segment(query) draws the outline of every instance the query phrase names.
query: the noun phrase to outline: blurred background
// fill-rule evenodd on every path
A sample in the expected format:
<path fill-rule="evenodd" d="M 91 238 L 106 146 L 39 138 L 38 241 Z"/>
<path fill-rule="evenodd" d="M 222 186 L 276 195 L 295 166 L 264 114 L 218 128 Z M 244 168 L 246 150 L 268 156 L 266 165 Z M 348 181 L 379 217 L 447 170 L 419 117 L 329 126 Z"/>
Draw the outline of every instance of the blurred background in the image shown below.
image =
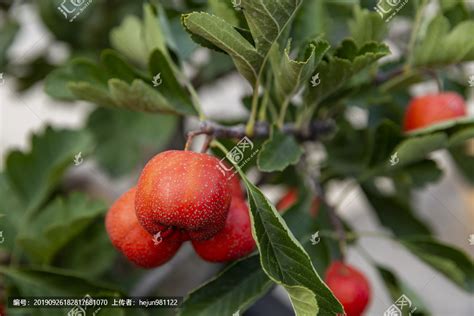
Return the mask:
<path fill-rule="evenodd" d="M 96 1 L 95 7 L 75 21 L 65 27 L 48 14 L 45 1 L 0 1 L 0 73 L 2 77 L 0 84 L 0 170 L 5 163 L 4 158 L 10 150 L 29 148 L 31 135 L 43 130 L 48 125 L 67 128 L 81 128 L 86 125 L 90 114 L 96 107 L 86 102 L 58 102 L 45 93 L 44 77 L 57 65 L 61 65 L 72 56 L 90 56 L 96 59 L 100 50 L 108 46 L 108 30 L 118 25 L 125 14 L 135 13 L 140 16 L 141 1 Z M 417 193 L 416 204 L 422 218 L 430 224 L 441 240 L 463 249 L 473 257 L 474 246 L 468 243 L 469 234 L 474 234 L 474 189 L 468 185 L 458 173 L 448 155 L 441 151 L 434 154 L 434 158 L 446 172 L 442 180 Z M 422 264 L 399 245 L 383 239 L 363 238 L 359 245 L 370 253 L 376 260 L 398 272 L 406 283 L 419 294 L 434 315 L 474 315 L 474 298 L 445 280 L 441 275 Z M 186 244 L 168 266 L 142 273 L 140 281 L 132 288 L 132 294 L 144 295 L 163 285 L 167 290 L 160 295 L 184 295 L 218 271 L 220 267 L 203 261 Z M 198 91 L 205 112 L 209 117 L 230 120 L 246 117 L 247 111 L 239 100 L 250 92 L 250 88 L 239 75 L 232 72 L 223 60 L 222 69 L 212 75 L 221 78 L 212 85 L 201 84 Z M 122 177 L 112 177 L 100 169 L 93 153 L 84 158 L 84 163 L 70 170 L 67 177 L 68 185 L 85 189 L 95 196 L 103 198 L 110 203 L 135 182 L 138 173 Z M 338 212 L 358 230 L 375 232 L 381 229 L 369 211 L 370 207 L 362 194 L 349 183 L 334 183 L 328 192 L 330 201 L 336 204 Z M 357 252 L 349 252 L 349 261 L 368 275 L 373 287 L 373 299 L 366 315 L 381 315 L 393 303 L 385 291 L 378 276 Z M 246 315 L 292 315 L 285 291 L 276 287 L 271 293 L 246 313 Z M 191 76 L 202 70 L 201 65 L 207 66 L 211 57 L 208 52 L 190 45 L 189 53 L 191 62 L 186 65 L 187 72 Z M 405 40 L 399 37 L 410 26 L 401 13 L 391 25 L 388 43 L 395 54 L 389 58 L 397 58 L 396 42 Z M 203 6 L 203 1 L 175 1 L 166 5 L 179 11 Z M 358 124 L 366 124 L 367 116 L 362 108 L 355 108 L 350 118 Z M 437 90 L 434 81 L 410 91 L 413 95 Z M 277 201 L 284 189 L 271 187 L 264 190 L 273 201 Z M 183 122 L 188 130 L 198 125 L 195 120 Z M 468 65 L 464 72 L 474 74 L 474 65 Z M 380 183 L 390 188 L 391 183 L 381 177 Z M 471 99 L 470 114 L 474 113 Z M 474 153 L 474 142 L 470 143 Z M 337 14 L 333 23 L 337 24 Z"/>

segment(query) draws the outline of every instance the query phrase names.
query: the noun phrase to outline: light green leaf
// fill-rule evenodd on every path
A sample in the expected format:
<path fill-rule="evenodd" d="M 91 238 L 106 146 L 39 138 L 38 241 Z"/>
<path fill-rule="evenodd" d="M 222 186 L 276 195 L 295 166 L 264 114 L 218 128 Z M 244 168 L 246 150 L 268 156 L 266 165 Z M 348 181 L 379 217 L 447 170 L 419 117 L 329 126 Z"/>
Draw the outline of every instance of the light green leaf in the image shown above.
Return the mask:
<path fill-rule="evenodd" d="M 265 172 L 282 171 L 290 165 L 296 164 L 299 160 L 303 152 L 302 148 L 298 144 L 292 135 L 285 134 L 276 128 L 272 128 L 272 135 L 263 145 L 258 157 L 257 163 L 260 170 Z"/>
<path fill-rule="evenodd" d="M 307 92 L 305 96 L 305 100 L 307 104 L 318 104 L 343 87 L 351 77 L 368 66 L 372 64 L 390 52 L 386 45 L 373 42 L 369 42 L 359 49 L 352 40 L 346 39 L 336 51 L 333 56 L 329 56 L 327 60 L 323 60 L 316 69 L 315 73 L 319 74 L 320 84 L 314 87 L 308 82 Z"/>
<path fill-rule="evenodd" d="M 289 229 L 284 221 L 262 192 L 256 187 L 241 173 L 247 189 L 254 235 L 260 255 L 260 262 L 263 269 L 270 279 L 286 288 L 292 301 L 292 305 L 298 316 L 314 315 L 319 312 L 323 315 L 333 315 L 337 313 L 343 313 L 343 308 L 320 278 L 314 268 L 308 255 Z"/>
<path fill-rule="evenodd" d="M 142 33 L 143 31 L 144 42 L 147 49 L 149 55 L 154 51 L 158 49 L 164 54 L 167 55 L 168 51 L 166 46 L 166 42 L 161 25 L 154 8 L 151 4 L 145 4 L 144 7 L 143 28 Z"/>
<path fill-rule="evenodd" d="M 4 239 L 3 243 L 0 243 L 0 249 L 4 249 L 10 253 L 14 247 L 18 228 L 25 211 L 24 201 L 22 201 L 13 189 L 6 176 L 3 172 L 0 175 L 0 212 L 2 215 L 0 218 L 0 230 L 2 233 Z"/>
<path fill-rule="evenodd" d="M 259 70 L 263 61 L 263 56 L 230 24 L 218 17 L 205 13 L 195 13 L 186 14 L 182 16 L 182 21 L 183 25 L 197 43 L 209 48 L 216 47 L 230 55 L 240 73 L 253 85 L 257 79 Z"/>
<path fill-rule="evenodd" d="M 139 166 L 142 159 L 151 158 L 145 153 L 154 152 L 158 152 L 163 149 L 167 145 L 175 130 L 177 125 L 177 119 L 175 116 L 155 114 L 155 115 L 118 109 L 97 108 L 89 117 L 87 126 L 92 133 L 96 143 L 102 144 L 96 148 L 95 157 L 103 169 L 113 176 L 119 176 L 124 175 L 133 171 Z M 127 148 L 126 152 L 122 148 Z"/>
<path fill-rule="evenodd" d="M 414 55 L 413 62 L 415 66 L 440 66 L 459 63 L 465 61 L 474 60 L 474 41 L 472 41 L 471 30 L 474 29 L 474 21 L 470 20 L 459 23 L 452 30 L 448 19 L 441 14 L 437 14 L 432 20 L 428 26 L 424 38 L 418 41 L 413 53 Z"/>
<path fill-rule="evenodd" d="M 138 111 L 149 112 L 176 113 L 173 107 L 161 93 L 151 87 L 141 80 L 139 79 L 134 80 L 131 85 L 130 85 L 123 81 L 118 79 L 111 79 L 109 82 L 109 90 L 116 106 L 126 109 L 130 109 Z"/>
<path fill-rule="evenodd" d="M 293 59 L 290 57 L 291 49 L 291 42 L 289 42 L 287 47 L 284 52 L 284 57 L 281 59 L 280 64 L 275 74 L 275 78 L 276 90 L 279 95 L 280 101 L 286 98 L 290 98 L 300 90 L 307 82 L 316 66 L 321 60 L 324 55 L 329 49 L 329 42 L 322 40 L 318 40 L 310 43 L 304 51 L 301 59 Z"/>
<path fill-rule="evenodd" d="M 148 53 L 146 45 L 141 36 L 142 32 L 142 22 L 138 17 L 132 16 L 126 16 L 120 25 L 110 31 L 110 40 L 112 47 L 131 60 L 141 65 L 145 65 L 148 59 Z"/>
<path fill-rule="evenodd" d="M 67 83 L 67 88 L 71 91 L 74 96 L 74 99 L 77 99 L 90 102 L 101 106 L 110 107 L 114 107 L 116 103 L 114 99 L 110 95 L 109 91 L 102 89 L 104 88 L 99 88 L 93 84 L 89 82 L 79 81 L 81 82 L 71 82 Z"/>
<path fill-rule="evenodd" d="M 232 7 L 232 3 L 231 1 L 223 0 L 209 0 L 208 3 L 211 13 L 215 15 L 220 17 L 230 24 L 234 26 L 239 26 L 239 19 L 237 16 L 237 11 L 236 9 Z"/>
<path fill-rule="evenodd" d="M 417 129 L 407 133 L 410 136 L 416 136 L 430 134 L 439 131 L 445 131 L 449 132 L 452 129 L 474 126 L 474 117 L 470 116 L 465 116 L 467 117 L 462 117 L 445 121 L 442 121 L 426 127 Z"/>
<path fill-rule="evenodd" d="M 266 275 L 260 266 L 258 256 L 254 255 L 236 262 L 228 267 L 213 279 L 199 288 L 189 294 L 179 312 L 180 316 L 232 315 L 239 310 L 242 313 L 248 307 L 262 296 L 269 291 L 273 283 Z"/>
<path fill-rule="evenodd" d="M 18 195 L 24 202 L 28 210 L 32 211 L 42 204 L 58 183 L 67 167 L 72 166 L 75 155 L 81 153 L 84 158 L 92 149 L 93 143 L 91 135 L 85 131 L 57 130 L 47 127 L 43 134 L 34 135 L 31 142 L 31 151 L 26 153 L 18 151 L 14 151 L 9 154 L 6 160 L 6 174 L 10 182 L 12 187 Z"/>
<path fill-rule="evenodd" d="M 440 272 L 451 281 L 469 293 L 474 293 L 474 263 L 468 256 L 460 250 L 442 243 L 430 238 L 417 237 L 417 238 L 404 239 L 400 242 L 416 256 L 436 270 Z"/>
<path fill-rule="evenodd" d="M 463 127 L 458 130 L 450 136 L 449 141 L 449 146 L 455 146 L 460 145 L 471 139 L 474 139 L 474 123 L 473 126 L 469 126 Z"/>
<path fill-rule="evenodd" d="M 368 42 L 375 41 L 377 42 L 382 40 L 385 33 L 387 29 L 387 23 L 380 17 L 378 13 L 363 9 L 359 6 L 354 6 L 353 15 L 353 19 L 349 21 L 349 26 L 352 37 L 355 43 L 360 47 Z"/>
<path fill-rule="evenodd" d="M 445 133 L 438 132 L 433 134 L 422 136 L 416 137 L 412 137 L 404 141 L 397 146 L 394 151 L 394 155 L 396 152 L 399 159 L 399 163 L 395 166 L 398 168 L 405 166 L 409 164 L 423 160 L 428 154 L 436 150 L 441 149 L 447 147 L 448 143 L 448 139 Z"/>
<path fill-rule="evenodd" d="M 46 264 L 50 263 L 56 253 L 83 230 L 97 217 L 105 212 L 106 206 L 101 202 L 88 200 L 85 195 L 79 193 L 75 193 L 64 199 L 59 196 L 49 204 L 42 210 L 27 220 L 22 227 L 27 227 L 19 232 L 18 238 L 18 242 L 31 259 L 37 263 Z"/>

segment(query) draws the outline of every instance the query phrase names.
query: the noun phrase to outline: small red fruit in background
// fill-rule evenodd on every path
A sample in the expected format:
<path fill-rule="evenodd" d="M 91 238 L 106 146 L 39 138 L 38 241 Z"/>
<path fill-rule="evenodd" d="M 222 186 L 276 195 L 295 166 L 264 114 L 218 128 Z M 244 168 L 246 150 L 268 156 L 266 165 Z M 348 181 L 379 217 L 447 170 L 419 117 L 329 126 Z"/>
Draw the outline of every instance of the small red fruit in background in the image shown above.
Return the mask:
<path fill-rule="evenodd" d="M 339 261 L 334 261 L 329 267 L 326 273 L 325 281 L 333 293 L 343 306 L 347 316 L 358 316 L 362 314 L 369 302 L 371 295 L 370 285 L 364 275 L 353 267 L 347 264 L 345 264 Z"/>
<path fill-rule="evenodd" d="M 140 225 L 136 216 L 134 205 L 136 190 L 133 188 L 125 193 L 112 205 L 107 214 L 105 223 L 107 231 L 113 245 L 125 255 L 129 260 L 142 267 L 147 268 L 157 267 L 167 262 L 176 254 L 182 243 L 181 239 L 178 232 L 174 235 L 161 239 L 155 238 L 150 234 Z"/>
<path fill-rule="evenodd" d="M 212 262 L 223 262 L 235 260 L 245 256 L 252 252 L 256 245 L 252 235 L 249 209 L 246 202 L 242 199 L 233 197 L 224 229 L 208 240 L 200 241 L 191 241 L 195 250 L 202 259 Z"/>
<path fill-rule="evenodd" d="M 404 124 L 404 130 L 409 131 L 427 126 L 454 118 L 465 116 L 467 112 L 465 101 L 459 94 L 452 92 L 442 93 L 422 96 L 413 98 L 409 104 L 405 113 Z"/>
<path fill-rule="evenodd" d="M 296 188 L 292 188 L 287 191 L 287 192 L 278 202 L 276 206 L 277 210 L 280 212 L 282 212 L 294 205 L 297 201 L 298 197 L 298 192 Z M 316 217 L 318 213 L 319 207 L 319 200 L 318 198 L 314 198 L 310 209 L 310 215 L 314 217 Z"/>
<path fill-rule="evenodd" d="M 138 182 L 135 204 L 138 219 L 143 227 L 153 235 L 162 232 L 162 236 L 177 230 L 181 231 L 192 240 L 202 240 L 209 239 L 224 227 L 231 199 L 231 193 L 228 178 L 219 168 L 219 159 L 206 154 L 187 151 L 172 151 L 161 152 L 149 161 L 143 170 Z"/>

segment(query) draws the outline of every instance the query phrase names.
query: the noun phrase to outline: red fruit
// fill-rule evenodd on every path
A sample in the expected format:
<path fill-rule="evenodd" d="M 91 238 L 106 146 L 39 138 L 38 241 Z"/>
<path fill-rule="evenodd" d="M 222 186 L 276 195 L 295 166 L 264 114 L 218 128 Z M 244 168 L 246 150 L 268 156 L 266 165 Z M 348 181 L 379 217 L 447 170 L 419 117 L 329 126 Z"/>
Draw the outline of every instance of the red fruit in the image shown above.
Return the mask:
<path fill-rule="evenodd" d="M 237 175 L 233 175 L 230 179 L 229 182 L 232 199 L 233 198 L 245 199 L 245 194 L 243 189 L 242 188 L 241 184 L 240 179 Z"/>
<path fill-rule="evenodd" d="M 213 262 L 223 262 L 235 260 L 247 255 L 253 251 L 256 245 L 251 232 L 251 224 L 248 205 L 244 200 L 233 197 L 224 229 L 208 240 L 202 241 L 191 241 L 196 252 L 205 260 Z"/>
<path fill-rule="evenodd" d="M 287 192 L 280 200 L 277 204 L 276 207 L 279 212 L 282 212 L 295 204 L 298 198 L 298 192 L 296 188 L 292 188 L 287 191 Z M 318 213 L 319 207 L 320 202 L 318 198 L 314 198 L 311 206 L 310 211 L 311 216 L 316 217 Z"/>
<path fill-rule="evenodd" d="M 443 121 L 458 117 L 465 116 L 467 112 L 465 103 L 463 98 L 456 93 L 450 92 L 442 93 L 417 97 L 413 98 L 409 104 L 406 111 L 404 121 L 404 130 L 409 131 L 431 125 Z"/>
<path fill-rule="evenodd" d="M 157 267 L 167 262 L 173 257 L 180 247 L 182 243 L 180 236 L 176 234 L 163 239 L 155 238 L 144 229 L 139 223 L 135 212 L 134 203 L 136 190 L 133 188 L 122 195 L 111 207 L 107 213 L 105 223 L 107 231 L 113 245 L 125 255 L 129 260 L 142 267 L 147 268 Z"/>
<path fill-rule="evenodd" d="M 193 240 L 202 240 L 209 239 L 224 227 L 231 199 L 228 177 L 221 170 L 219 166 L 219 160 L 209 155 L 187 151 L 166 151 L 156 156 L 147 163 L 138 181 L 135 203 L 138 220 L 145 229 L 153 235 L 160 232 L 163 237 L 176 231 L 180 231 Z"/>
<path fill-rule="evenodd" d="M 338 261 L 336 261 L 331 264 L 326 273 L 325 281 L 333 293 L 343 306 L 347 316 L 360 316 L 367 306 L 370 299 L 371 293 L 370 286 L 365 276 L 353 267 Z"/>

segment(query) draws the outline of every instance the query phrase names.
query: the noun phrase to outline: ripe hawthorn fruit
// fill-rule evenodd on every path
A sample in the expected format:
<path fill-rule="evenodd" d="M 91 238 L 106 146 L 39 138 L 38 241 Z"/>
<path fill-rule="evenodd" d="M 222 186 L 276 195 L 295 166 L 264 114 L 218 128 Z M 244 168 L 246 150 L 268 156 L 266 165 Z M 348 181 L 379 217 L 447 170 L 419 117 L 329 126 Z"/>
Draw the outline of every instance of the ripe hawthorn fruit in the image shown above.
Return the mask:
<path fill-rule="evenodd" d="M 106 229 L 113 245 L 127 257 L 131 261 L 137 265 L 146 268 L 151 268 L 159 266 L 167 262 L 176 254 L 182 243 L 181 239 L 179 235 L 169 236 L 160 240 L 156 238 L 149 233 L 140 225 L 136 216 L 134 204 L 136 189 L 132 188 L 121 196 L 110 208 L 106 216 L 105 223 Z"/>
<path fill-rule="evenodd" d="M 209 239 L 224 227 L 231 200 L 231 191 L 227 174 L 223 173 L 219 168 L 219 160 L 207 154 L 184 151 L 171 150 L 158 154 L 147 163 L 140 176 L 137 187 L 135 206 L 138 219 L 142 226 L 150 233 L 155 236 L 160 231 L 162 238 L 177 231 L 192 240 L 202 240 Z"/>
<path fill-rule="evenodd" d="M 286 193 L 278 202 L 276 206 L 277 210 L 280 212 L 282 212 L 289 208 L 295 204 L 298 198 L 298 190 L 295 188 L 290 188 Z M 319 203 L 320 203 L 319 199 L 315 197 L 312 202 L 310 210 L 310 215 L 314 217 L 316 217 L 318 213 L 319 209 Z"/>
<path fill-rule="evenodd" d="M 369 283 L 363 274 L 353 267 L 347 264 L 345 264 L 339 261 L 336 261 L 331 264 L 326 272 L 325 281 L 333 293 L 343 306 L 347 316 L 358 316 L 362 314 L 369 302 L 371 295 L 371 291 Z"/>
<path fill-rule="evenodd" d="M 208 240 L 198 241 L 192 241 L 193 247 L 200 257 L 207 261 L 214 262 L 223 262 L 236 260 L 249 254 L 255 249 L 255 242 L 252 235 L 249 209 L 245 200 L 233 197 L 224 228 L 214 236 Z"/>
<path fill-rule="evenodd" d="M 428 126 L 433 124 L 463 116 L 465 116 L 467 112 L 465 101 L 459 94 L 452 92 L 446 92 L 444 93 L 432 94 L 413 98 L 406 109 L 404 120 L 404 131 L 409 131 Z"/>

